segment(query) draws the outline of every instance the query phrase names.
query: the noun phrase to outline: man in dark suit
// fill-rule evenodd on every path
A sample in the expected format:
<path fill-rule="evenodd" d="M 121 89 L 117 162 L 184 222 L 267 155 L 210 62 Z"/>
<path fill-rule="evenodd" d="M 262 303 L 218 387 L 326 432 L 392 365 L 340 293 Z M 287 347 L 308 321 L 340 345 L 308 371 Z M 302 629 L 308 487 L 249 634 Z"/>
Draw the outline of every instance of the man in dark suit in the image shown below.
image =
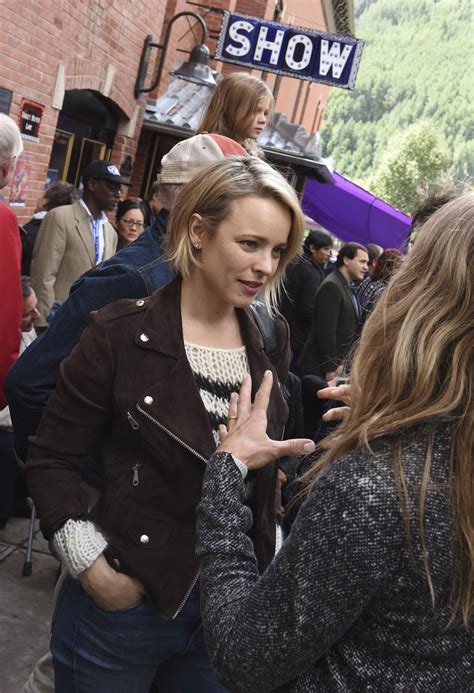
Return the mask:
<path fill-rule="evenodd" d="M 368 266 L 368 253 L 365 247 L 357 243 L 347 243 L 341 247 L 336 263 L 336 270 L 323 281 L 316 296 L 311 331 L 301 357 L 301 368 L 304 373 L 320 375 L 327 381 L 335 376 L 335 371 L 347 355 L 353 343 L 359 317 L 359 307 L 350 285 L 351 281 L 363 279 Z"/>
<path fill-rule="evenodd" d="M 282 292 L 279 307 L 281 313 L 287 321 L 290 329 L 290 340 L 293 357 L 290 369 L 298 376 L 298 364 L 300 356 L 310 332 L 315 301 L 317 292 L 325 277 L 324 266 L 330 256 L 333 240 L 331 236 L 323 230 L 314 230 L 309 232 L 304 242 L 303 253 L 290 263 L 285 272 L 285 288 Z"/>

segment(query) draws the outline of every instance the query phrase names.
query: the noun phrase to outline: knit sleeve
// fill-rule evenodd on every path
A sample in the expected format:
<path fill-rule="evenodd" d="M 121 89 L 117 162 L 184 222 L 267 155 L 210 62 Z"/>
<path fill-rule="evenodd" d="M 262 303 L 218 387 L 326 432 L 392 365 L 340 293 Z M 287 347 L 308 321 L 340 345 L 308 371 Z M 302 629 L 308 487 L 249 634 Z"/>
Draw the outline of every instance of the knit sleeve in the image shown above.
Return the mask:
<path fill-rule="evenodd" d="M 91 566 L 107 547 L 107 542 L 104 537 L 91 521 L 74 520 L 70 518 L 61 528 L 55 532 L 53 539 L 54 547 L 60 558 L 66 565 L 70 574 L 74 577 L 78 577 L 81 573 Z"/>
<path fill-rule="evenodd" d="M 288 539 L 263 575 L 259 575 L 251 541 L 246 535 L 252 520 L 250 510 L 242 504 L 243 481 L 229 454 L 217 452 L 210 461 L 204 479 L 202 500 L 198 509 L 198 552 L 202 561 L 201 584 L 202 615 L 211 662 L 222 682 L 234 691 L 269 691 L 294 679 L 318 660 L 353 624 L 397 561 L 394 536 L 400 536 L 393 526 L 400 524 L 392 488 L 369 476 L 358 462 L 349 456 L 336 463 L 315 485 L 299 513 Z"/>

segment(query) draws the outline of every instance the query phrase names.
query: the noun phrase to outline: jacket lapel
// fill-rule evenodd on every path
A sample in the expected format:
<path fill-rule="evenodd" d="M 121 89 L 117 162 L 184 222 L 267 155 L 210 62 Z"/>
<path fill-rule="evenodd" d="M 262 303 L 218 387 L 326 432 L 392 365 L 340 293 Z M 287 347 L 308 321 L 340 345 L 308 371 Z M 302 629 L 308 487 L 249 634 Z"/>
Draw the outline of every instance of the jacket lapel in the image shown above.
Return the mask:
<path fill-rule="evenodd" d="M 95 267 L 95 250 L 90 221 L 85 210 L 80 201 L 73 204 L 73 208 L 75 220 L 76 230 L 84 244 L 91 262 L 91 266 Z"/>
<path fill-rule="evenodd" d="M 113 255 L 113 238 L 117 236 L 115 231 L 110 223 L 106 223 L 103 225 L 104 243 L 104 251 L 103 258 L 104 260 Z"/>
<path fill-rule="evenodd" d="M 274 439 L 280 439 L 282 435 L 281 421 L 286 421 L 288 414 L 288 409 L 282 393 L 282 385 L 279 380 L 279 375 L 265 353 L 262 335 L 253 318 L 248 310 L 241 310 L 238 314 L 242 337 L 246 347 L 249 368 L 252 379 L 252 400 L 260 385 L 266 370 L 271 370 L 273 374 L 273 382 L 269 408 L 267 431 L 269 436 Z M 286 372 L 281 376 L 286 380 Z"/>
<path fill-rule="evenodd" d="M 180 279 L 175 279 L 162 290 L 153 295 L 146 310 L 141 328 L 135 336 L 135 343 L 144 349 L 155 353 L 147 359 L 143 359 L 143 366 L 153 368 L 153 385 L 142 391 L 135 404 L 170 433 L 206 459 L 215 451 L 215 443 L 207 413 L 202 403 L 201 397 L 184 350 L 180 305 L 181 283 Z"/>
<path fill-rule="evenodd" d="M 357 321 L 358 316 L 354 302 L 353 297 L 352 289 L 348 283 L 342 275 L 339 273 L 336 275 L 340 284 L 346 304 L 350 305 L 355 316 Z"/>

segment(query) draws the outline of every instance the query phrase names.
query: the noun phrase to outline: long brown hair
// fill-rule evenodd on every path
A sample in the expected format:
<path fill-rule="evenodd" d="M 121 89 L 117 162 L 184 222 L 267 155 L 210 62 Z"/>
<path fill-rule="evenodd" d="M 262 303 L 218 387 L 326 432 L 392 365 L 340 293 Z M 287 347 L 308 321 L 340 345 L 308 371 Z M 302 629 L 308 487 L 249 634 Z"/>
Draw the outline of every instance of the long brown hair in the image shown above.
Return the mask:
<path fill-rule="evenodd" d="M 466 627 L 472 622 L 474 607 L 474 471 L 473 448 L 474 242 L 474 193 L 465 193 L 442 207 L 420 228 L 412 251 L 390 282 L 366 324 L 354 358 L 351 377 L 352 398 L 349 416 L 338 428 L 331 447 L 306 475 L 307 480 L 314 481 L 324 468 L 336 458 L 356 449 L 370 449 L 370 442 L 381 436 L 394 435 L 393 467 L 409 539 L 411 520 L 409 514 L 408 484 L 401 456 L 400 430 L 427 419 L 433 419 L 447 413 L 453 414 L 449 486 L 455 535 L 455 565 L 451 597 L 452 617 L 460 614 Z M 428 447 L 418 494 L 418 529 L 423 553 L 426 557 L 423 520 L 425 500 L 430 490 L 430 470 L 433 439 Z M 424 557 L 424 567 L 433 602 L 435 597 L 429 569 L 428 559 Z"/>
<path fill-rule="evenodd" d="M 247 148 L 251 144 L 245 139 L 246 127 L 250 117 L 257 113 L 260 98 L 269 97 L 272 111 L 274 106 L 273 96 L 265 82 L 247 73 L 237 72 L 225 76 L 213 92 L 197 129 L 197 134 L 204 132 L 216 133 L 224 135 L 237 141 Z"/>
<path fill-rule="evenodd" d="M 395 248 L 389 248 L 384 250 L 378 258 L 371 277 L 373 281 L 380 281 L 387 283 L 393 274 L 398 268 L 402 262 L 403 258 L 401 251 Z"/>

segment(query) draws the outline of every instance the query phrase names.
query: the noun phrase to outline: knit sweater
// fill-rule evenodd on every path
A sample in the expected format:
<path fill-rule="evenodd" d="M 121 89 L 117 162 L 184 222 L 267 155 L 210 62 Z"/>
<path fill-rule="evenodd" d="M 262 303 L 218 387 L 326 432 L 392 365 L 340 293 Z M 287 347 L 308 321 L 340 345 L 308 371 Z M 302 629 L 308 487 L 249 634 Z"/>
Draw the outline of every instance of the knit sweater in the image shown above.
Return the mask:
<path fill-rule="evenodd" d="M 413 564 L 408 547 L 392 470 L 392 440 L 382 439 L 373 443 L 374 456 L 368 452 L 354 452 L 332 463 L 314 485 L 300 511 L 287 540 L 263 576 L 259 576 L 251 541 L 246 535 L 251 523 L 250 510 L 242 504 L 243 478 L 227 453 L 216 453 L 206 468 L 202 500 L 198 509 L 198 552 L 202 560 L 201 585 L 202 615 L 211 662 L 222 683 L 232 691 L 263 693 L 267 691 L 312 692 L 443 693 L 448 690 L 465 693 L 474 690 L 474 635 L 460 625 L 448 627 L 449 615 L 447 604 L 453 571 L 453 561 L 449 503 L 446 491 L 450 438 L 450 423 L 440 422 L 436 427 L 430 480 L 438 487 L 429 493 L 425 505 L 425 536 L 436 600 L 434 611 L 421 560 L 421 549 L 417 534 L 417 500 L 411 496 Z M 429 438 L 429 427 L 426 423 L 401 434 L 402 458 L 411 489 L 419 484 Z"/>
<path fill-rule="evenodd" d="M 249 370 L 245 346 L 234 349 L 222 349 L 207 347 L 185 342 L 185 349 L 187 358 L 200 393 L 201 398 L 209 416 L 212 431 L 217 445 L 219 444 L 219 425 L 227 422 L 230 395 L 234 392 L 238 392 L 245 375 Z"/>

